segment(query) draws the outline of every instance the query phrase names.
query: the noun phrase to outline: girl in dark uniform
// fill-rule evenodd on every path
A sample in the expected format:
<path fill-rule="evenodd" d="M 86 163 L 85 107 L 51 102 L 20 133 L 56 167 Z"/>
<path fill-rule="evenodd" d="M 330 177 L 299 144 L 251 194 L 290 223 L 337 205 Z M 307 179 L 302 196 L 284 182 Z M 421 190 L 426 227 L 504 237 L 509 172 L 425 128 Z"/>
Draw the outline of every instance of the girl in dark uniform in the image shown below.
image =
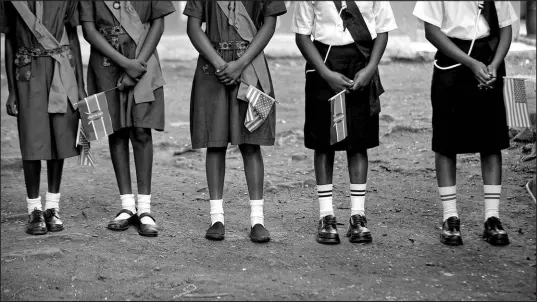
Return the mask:
<path fill-rule="evenodd" d="M 436 154 L 435 164 L 439 191 L 443 207 L 443 224 L 440 239 L 443 244 L 458 245 L 462 244 L 458 214 L 456 206 L 456 155 L 463 153 L 480 153 L 484 187 L 485 219 L 483 236 L 490 244 L 501 245 L 509 244 L 508 236 L 503 228 L 499 218 L 499 205 L 501 190 L 501 173 L 502 169 L 501 150 L 509 147 L 509 140 L 503 96 L 503 78 L 506 74 L 504 60 L 510 46 L 512 34 L 511 26 L 517 19 L 510 1 L 438 1 L 421 1 L 416 4 L 414 15 L 424 21 L 426 37 L 438 50 L 432 79 L 431 100 L 433 111 L 432 124 L 433 128 L 432 149 Z"/>
<path fill-rule="evenodd" d="M 85 38 L 92 46 L 87 75 L 88 93 L 93 94 L 112 89 L 106 93 L 114 132 L 109 137 L 110 152 L 120 193 L 122 209 L 115 218 L 108 223 L 108 228 L 112 230 L 126 230 L 137 215 L 140 220 L 139 234 L 143 236 L 157 236 L 158 232 L 154 217 L 150 214 L 153 147 L 151 130 L 163 131 L 165 123 L 163 80 L 156 48 L 164 30 L 164 17 L 175 11 L 173 4 L 169 1 L 81 1 L 80 18 L 83 26 Z M 131 186 L 129 144 L 129 140 L 133 146 L 138 192 L 136 208 Z"/>
<path fill-rule="evenodd" d="M 33 235 L 45 234 L 49 231 L 60 231 L 64 228 L 59 213 L 60 189 L 64 159 L 78 155 L 76 144 L 79 117 L 74 104 L 85 96 L 80 49 L 76 28 L 78 21 L 78 1 L 17 1 L 11 2 L 3 1 L 0 5 L 0 31 L 5 34 L 5 63 L 9 95 L 6 105 L 8 114 L 17 117 L 18 130 L 27 196 L 27 204 L 29 216 L 26 232 Z M 46 193 L 45 212 L 42 211 L 41 198 L 39 192 L 41 160 L 47 160 L 48 193 Z"/>
<path fill-rule="evenodd" d="M 188 1 L 183 13 L 189 17 L 187 31 L 193 45 L 200 53 L 193 82 L 190 111 L 190 128 L 193 148 L 207 148 L 206 169 L 210 200 L 211 226 L 207 231 L 206 238 L 213 240 L 224 240 L 223 192 L 226 150 L 229 143 L 239 146 L 244 161 L 246 178 L 250 197 L 251 215 L 251 240 L 257 242 L 265 242 L 270 240 L 269 232 L 265 229 L 263 215 L 263 189 L 264 169 L 260 146 L 270 146 L 274 144 L 275 136 L 275 110 L 273 109 L 261 126 L 252 133 L 244 125 L 248 104 L 240 88 L 247 85 L 240 82 L 247 78 L 255 78 L 248 84 L 258 88 L 273 98 L 274 94 L 267 63 L 262 52 L 274 33 L 277 16 L 286 13 L 285 2 L 267 1 Z M 202 31 L 201 26 L 204 21 L 206 25 L 206 33 Z"/>

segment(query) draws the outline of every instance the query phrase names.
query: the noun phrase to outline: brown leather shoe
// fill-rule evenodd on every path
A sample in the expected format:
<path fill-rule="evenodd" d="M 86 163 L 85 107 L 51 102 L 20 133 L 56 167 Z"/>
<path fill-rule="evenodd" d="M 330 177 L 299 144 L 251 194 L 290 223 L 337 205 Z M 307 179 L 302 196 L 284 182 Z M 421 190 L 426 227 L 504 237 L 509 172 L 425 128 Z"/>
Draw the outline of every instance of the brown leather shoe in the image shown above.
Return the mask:
<path fill-rule="evenodd" d="M 443 222 L 441 236 L 440 240 L 443 244 L 450 245 L 454 246 L 463 244 L 460 229 L 460 221 L 458 217 L 452 216 L 447 219 Z"/>
<path fill-rule="evenodd" d="M 508 245 L 509 241 L 507 232 L 503 228 L 500 219 L 496 217 L 490 217 L 485 221 L 484 227 L 483 238 L 488 242 L 493 245 Z"/>
<path fill-rule="evenodd" d="M 156 237 L 158 234 L 157 226 L 152 224 L 145 224 L 141 223 L 141 219 L 145 217 L 150 217 L 153 221 L 157 222 L 156 221 L 153 216 L 149 213 L 146 212 L 141 214 L 140 213 L 139 218 L 140 222 L 138 232 L 141 236 L 152 237 Z"/>
<path fill-rule="evenodd" d="M 336 217 L 332 215 L 328 215 L 320 219 L 316 239 L 317 242 L 324 244 L 340 244 L 340 239 L 337 230 L 337 224 Z"/>
<path fill-rule="evenodd" d="M 356 214 L 351 216 L 349 220 L 349 228 L 346 235 L 351 243 L 367 243 L 372 242 L 372 237 L 370 231 L 367 227 L 367 220 L 365 216 L 360 215 Z"/>
<path fill-rule="evenodd" d="M 254 225 L 251 229 L 250 236 L 251 241 L 258 243 L 262 243 L 269 242 L 271 238 L 269 232 L 263 225 L 258 223 Z"/>
<path fill-rule="evenodd" d="M 45 220 L 43 213 L 43 211 L 35 209 L 30 215 L 29 213 L 29 217 L 27 225 L 26 232 L 27 233 L 31 235 L 42 235 L 47 234 L 48 230 L 46 225 Z"/>
<path fill-rule="evenodd" d="M 208 240 L 213 240 L 217 241 L 224 240 L 225 236 L 225 227 L 223 223 L 219 221 L 218 221 L 211 225 L 211 226 L 206 232 L 205 238 L 210 239 Z"/>
<path fill-rule="evenodd" d="M 51 208 L 53 209 L 49 209 L 45 210 L 44 215 L 46 226 L 49 232 L 55 232 L 62 231 L 64 228 L 62 220 L 60 219 L 59 210 L 57 209 Z"/>
<path fill-rule="evenodd" d="M 108 223 L 107 228 L 111 230 L 118 231 L 124 231 L 128 229 L 134 222 L 136 218 L 135 216 L 137 216 L 131 211 L 126 209 L 122 209 L 116 216 L 117 218 L 120 214 L 124 213 L 129 214 L 131 217 L 127 219 L 111 220 Z"/>

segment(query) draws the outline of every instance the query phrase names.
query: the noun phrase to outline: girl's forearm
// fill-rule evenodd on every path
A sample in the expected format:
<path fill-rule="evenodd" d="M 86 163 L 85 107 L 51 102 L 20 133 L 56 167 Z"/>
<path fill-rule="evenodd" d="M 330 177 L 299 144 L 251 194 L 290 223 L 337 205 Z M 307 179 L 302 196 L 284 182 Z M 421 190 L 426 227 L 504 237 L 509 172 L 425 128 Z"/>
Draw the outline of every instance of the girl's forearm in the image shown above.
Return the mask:
<path fill-rule="evenodd" d="M 511 26 L 507 26 L 500 29 L 500 37 L 497 48 L 493 60 L 491 64 L 498 66 L 503 62 L 509 50 L 511 44 L 512 34 L 512 28 Z"/>
<path fill-rule="evenodd" d="M 236 61 L 240 62 L 244 66 L 250 64 L 263 50 L 267 45 L 270 40 L 274 34 L 276 26 L 277 17 L 269 16 L 265 17 L 263 25 L 259 30 L 253 39 L 243 55 Z"/>
<path fill-rule="evenodd" d="M 440 28 L 429 23 L 425 22 L 425 35 L 427 40 L 432 44 L 439 50 L 449 57 L 462 64 L 468 67 L 472 65 L 476 61 L 465 53 L 450 40 L 440 29 Z"/>
<path fill-rule="evenodd" d="M 311 40 L 311 36 L 309 35 L 296 34 L 295 37 L 296 44 L 304 58 L 312 65 L 318 73 L 322 76 L 328 72 L 329 70 L 324 63 L 323 59 L 319 53 L 317 49 Z"/>
<path fill-rule="evenodd" d="M 368 65 L 369 67 L 373 68 L 377 68 L 384 53 L 388 40 L 388 33 L 386 32 L 384 33 L 378 33 L 376 39 L 375 39 L 370 59 Z"/>
<path fill-rule="evenodd" d="M 145 62 L 147 62 L 151 56 L 154 52 L 161 38 L 164 31 L 164 18 L 159 18 L 151 21 L 151 26 L 148 33 L 141 50 L 137 57 L 139 59 Z"/>
<path fill-rule="evenodd" d="M 98 51 L 104 56 L 108 58 L 121 67 L 125 68 L 128 59 L 111 46 L 105 38 L 97 31 L 93 22 L 83 22 L 83 29 L 84 37 L 88 42 L 94 48 Z"/>
<path fill-rule="evenodd" d="M 4 50 L 5 48 L 5 65 L 6 73 L 8 84 L 8 89 L 9 93 L 16 93 L 15 77 L 14 72 L 14 56 L 12 44 L 10 34 L 11 36 L 11 32 L 5 35 Z"/>
<path fill-rule="evenodd" d="M 187 33 L 193 45 L 200 54 L 205 58 L 217 69 L 227 63 L 219 56 L 206 35 L 201 28 L 202 21 L 199 19 L 193 17 L 189 17 L 187 23 Z"/>
<path fill-rule="evenodd" d="M 78 87 L 84 89 L 85 85 L 84 86 L 83 68 L 83 64 L 82 60 L 80 43 L 78 38 L 77 27 L 66 26 L 66 29 L 68 37 L 72 52 L 74 56 L 75 64 L 76 78 Z"/>

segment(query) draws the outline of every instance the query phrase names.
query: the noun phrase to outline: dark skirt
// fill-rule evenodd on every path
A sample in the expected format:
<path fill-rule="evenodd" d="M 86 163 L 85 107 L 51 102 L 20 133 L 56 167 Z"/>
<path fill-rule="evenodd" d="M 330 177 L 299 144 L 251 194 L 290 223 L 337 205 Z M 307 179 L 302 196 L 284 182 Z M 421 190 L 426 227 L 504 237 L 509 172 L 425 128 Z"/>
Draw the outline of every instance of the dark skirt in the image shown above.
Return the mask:
<path fill-rule="evenodd" d="M 18 130 L 22 160 L 52 160 L 69 158 L 79 155 L 79 149 L 75 147 L 79 116 L 78 112 L 73 109 L 72 105 L 68 102 L 66 113 L 48 113 L 48 98 L 55 68 L 55 60 L 51 57 L 34 57 L 30 64 L 17 68 L 16 72 L 19 74 L 17 82 L 18 110 Z M 28 73 L 29 77 L 24 76 Z"/>
<path fill-rule="evenodd" d="M 333 145 L 330 144 L 331 116 L 331 109 L 328 100 L 338 92 L 331 90 L 327 82 L 315 71 L 306 73 L 305 98 L 305 122 L 304 127 L 305 147 L 311 149 L 322 151 L 362 150 L 377 147 L 379 143 L 379 113 L 370 114 L 370 99 L 369 87 L 360 91 L 354 91 L 345 95 L 346 101 L 347 125 L 348 135 L 345 139 Z M 355 74 L 367 65 L 355 43 L 344 46 L 332 46 L 326 64 L 330 70 L 341 73 L 350 79 L 354 78 Z M 329 46 L 314 40 L 314 44 L 323 59 Z M 314 69 L 308 62 L 305 70 Z"/>
<path fill-rule="evenodd" d="M 432 123 L 433 129 L 432 150 L 441 154 L 478 153 L 496 152 L 509 147 L 509 138 L 503 96 L 503 77 L 506 73 L 504 62 L 497 71 L 497 79 L 493 85 L 493 89 L 487 91 L 478 89 L 478 81 L 469 67 L 461 66 L 447 70 L 442 70 L 434 68 L 431 91 L 431 100 L 433 112 Z M 483 38 L 475 41 L 471 56 L 487 65 L 491 62 L 494 53 L 488 43 L 488 38 Z M 457 63 L 439 51 L 435 57 L 439 66 L 450 66 Z M 457 39 L 451 39 L 460 49 L 467 53 L 471 42 Z"/>

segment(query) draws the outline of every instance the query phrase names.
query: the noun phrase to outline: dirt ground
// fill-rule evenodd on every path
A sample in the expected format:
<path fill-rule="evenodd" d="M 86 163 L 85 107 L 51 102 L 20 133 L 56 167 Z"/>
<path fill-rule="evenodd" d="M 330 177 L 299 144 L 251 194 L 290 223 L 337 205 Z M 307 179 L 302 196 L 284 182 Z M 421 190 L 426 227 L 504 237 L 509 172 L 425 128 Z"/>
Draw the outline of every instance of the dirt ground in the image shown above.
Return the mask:
<path fill-rule="evenodd" d="M 227 234 L 224 242 L 210 242 L 203 237 L 210 221 L 203 151 L 189 149 L 189 97 L 195 62 L 165 62 L 166 93 L 166 131 L 154 134 L 153 206 L 160 232 L 157 238 L 140 237 L 134 227 L 124 232 L 113 232 L 104 228 L 121 207 L 106 140 L 92 144 L 97 165 L 96 170 L 77 166 L 74 158 L 66 161 L 62 191 L 61 211 L 66 228 L 63 232 L 42 236 L 25 235 L 26 210 L 23 176 L 15 119 L 6 115 L 5 106 L 7 91 L 5 75 L 2 70 L 1 137 L 1 300 L 346 300 L 536 300 L 536 206 L 522 186 L 535 174 L 535 164 L 521 161 L 525 154 L 519 145 L 504 151 L 501 217 L 512 243 L 505 247 L 494 247 L 482 240 L 484 213 L 479 155 L 460 155 L 458 163 L 458 207 L 461 218 L 464 245 L 456 247 L 443 246 L 439 241 L 442 214 L 435 180 L 434 155 L 430 150 L 431 132 L 430 81 L 431 63 L 394 62 L 380 66 L 386 93 L 382 96 L 381 145 L 369 152 L 370 161 L 366 213 L 374 239 L 370 245 L 352 244 L 343 236 L 348 225 L 350 199 L 345 154 L 337 153 L 334 181 L 334 202 L 342 243 L 333 247 L 315 243 L 318 213 L 313 166 L 313 152 L 303 147 L 304 60 L 270 60 L 277 97 L 281 103 L 277 110 L 277 144 L 262 149 L 265 162 L 265 222 L 272 235 L 272 242 L 262 245 L 249 242 L 249 206 L 241 156 L 236 147 L 229 147 L 224 194 Z M 535 74 L 535 60 L 515 57 L 509 60 L 509 74 Z M 41 192 L 46 193 L 46 170 L 43 166 Z M 469 129 L 467 135 L 480 135 Z"/>

